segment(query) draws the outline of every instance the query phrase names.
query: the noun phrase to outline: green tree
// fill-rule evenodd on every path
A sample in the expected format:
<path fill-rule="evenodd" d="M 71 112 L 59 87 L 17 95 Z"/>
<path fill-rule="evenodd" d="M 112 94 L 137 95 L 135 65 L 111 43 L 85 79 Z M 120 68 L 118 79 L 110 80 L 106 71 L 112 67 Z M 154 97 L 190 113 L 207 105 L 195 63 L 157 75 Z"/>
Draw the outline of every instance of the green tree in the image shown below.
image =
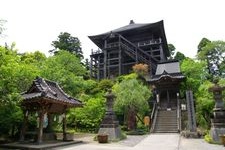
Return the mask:
<path fill-rule="evenodd" d="M 129 131 L 130 130 L 134 130 L 136 127 L 136 117 L 137 113 L 145 114 L 148 109 L 148 98 L 149 98 L 151 93 L 150 90 L 136 79 L 127 79 L 129 80 L 124 80 L 119 83 L 115 84 L 113 89 L 117 97 L 115 103 L 115 110 L 118 112 L 126 114 L 127 118 L 127 123 Z"/>
<path fill-rule="evenodd" d="M 34 51 L 36 52 L 32 53 L 27 52 L 23 54 L 21 54 L 21 61 L 25 62 L 27 64 L 33 64 L 42 65 L 41 63 L 45 61 L 47 58 L 45 55 L 46 54 L 44 54 L 39 51 Z"/>
<path fill-rule="evenodd" d="M 212 83 L 206 80 L 200 85 L 198 89 L 195 93 L 196 101 L 196 119 L 199 126 L 205 129 L 209 129 L 210 127 L 210 121 L 212 114 L 213 108 L 215 103 L 213 99 L 212 93 L 208 91 L 210 87 L 214 86 L 213 85 Z"/>
<path fill-rule="evenodd" d="M 20 93 L 26 91 L 33 79 L 37 76 L 39 72 L 38 68 L 32 65 L 22 62 L 19 55 L 17 55 L 17 52 L 13 50 L 5 49 L 7 48 L 0 47 L 0 73 L 1 71 L 0 78 L 0 132 L 1 130 L 0 135 L 4 134 L 6 135 L 10 135 L 14 136 L 15 134 L 19 132 L 19 130 L 22 118 L 22 112 L 19 106 L 21 99 Z"/>
<path fill-rule="evenodd" d="M 213 41 L 208 43 L 207 43 L 198 54 L 198 59 L 207 61 L 208 65 L 209 73 L 216 76 L 225 76 L 225 42 L 223 41 Z"/>
<path fill-rule="evenodd" d="M 207 44 L 211 42 L 210 40 L 206 38 L 202 38 L 198 46 L 198 52 L 197 50 L 198 53 L 202 51 L 202 50 Z"/>
<path fill-rule="evenodd" d="M 90 131 L 92 132 L 97 130 L 98 129 L 105 112 L 105 100 L 102 93 L 101 95 L 100 92 L 98 95 L 94 96 L 85 96 L 85 99 L 81 98 L 84 104 L 85 104 L 83 108 L 81 108 L 71 109 L 69 115 L 68 120 L 69 120 L 68 122 L 71 126 L 72 127 L 83 129 L 86 131 Z M 84 95 L 83 96 L 84 98 Z"/>
<path fill-rule="evenodd" d="M 185 58 L 181 64 L 181 70 L 186 77 L 186 80 L 184 84 L 184 89 L 190 89 L 194 91 L 197 91 L 202 82 L 207 79 L 208 75 L 206 66 L 206 62 L 202 61 L 195 61 L 195 60 L 190 58 Z"/>
<path fill-rule="evenodd" d="M 85 90 L 84 87 L 84 82 L 83 75 L 85 75 L 86 70 L 84 66 L 80 63 L 80 59 L 78 58 L 74 55 L 66 51 L 59 51 L 57 55 L 52 56 L 47 59 L 46 60 L 43 65 L 41 69 L 41 76 L 45 78 L 59 83 L 67 93 L 75 97 L 79 95 L 79 93 Z"/>
<path fill-rule="evenodd" d="M 173 44 L 168 44 L 168 49 L 170 54 L 169 59 L 173 59 L 173 57 L 175 53 L 176 48 L 175 47 Z"/>
<path fill-rule="evenodd" d="M 181 62 L 187 57 L 182 53 L 178 51 L 177 53 L 176 51 L 176 56 L 175 54 L 174 59 L 179 60 Z"/>
<path fill-rule="evenodd" d="M 81 59 L 83 59 L 83 52 L 82 52 L 80 40 L 76 37 L 70 36 L 72 35 L 66 32 L 61 32 L 56 41 L 52 41 L 52 46 L 56 49 L 51 52 L 57 53 L 59 49 L 60 50 L 64 50 L 76 55 L 77 56 Z"/>

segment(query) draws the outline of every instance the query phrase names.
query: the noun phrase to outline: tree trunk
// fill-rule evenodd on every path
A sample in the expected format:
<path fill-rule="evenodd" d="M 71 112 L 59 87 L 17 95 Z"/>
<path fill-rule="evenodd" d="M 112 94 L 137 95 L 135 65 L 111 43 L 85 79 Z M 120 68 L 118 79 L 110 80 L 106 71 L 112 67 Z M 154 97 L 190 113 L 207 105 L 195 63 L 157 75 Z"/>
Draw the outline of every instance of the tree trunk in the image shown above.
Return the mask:
<path fill-rule="evenodd" d="M 128 111 L 127 120 L 128 131 L 129 130 L 135 130 L 136 128 L 136 113 L 135 109 L 131 107 Z"/>

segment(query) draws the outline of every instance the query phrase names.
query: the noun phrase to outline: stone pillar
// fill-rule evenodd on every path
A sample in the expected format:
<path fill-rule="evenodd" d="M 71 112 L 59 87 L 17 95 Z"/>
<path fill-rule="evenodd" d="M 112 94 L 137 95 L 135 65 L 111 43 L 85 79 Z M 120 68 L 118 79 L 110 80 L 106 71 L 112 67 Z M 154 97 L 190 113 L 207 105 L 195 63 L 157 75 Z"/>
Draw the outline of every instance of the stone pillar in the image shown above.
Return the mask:
<path fill-rule="evenodd" d="M 113 110 L 113 106 L 115 95 L 111 92 L 113 91 L 109 90 L 105 97 L 106 97 L 106 112 L 104 117 L 100 126 L 100 128 L 98 132 L 99 135 L 103 134 L 107 134 L 108 136 L 108 140 L 110 141 L 114 140 L 119 139 L 121 135 L 121 131 L 119 127 L 119 120 L 118 122 L 115 114 Z"/>
<path fill-rule="evenodd" d="M 220 135 L 224 135 L 225 133 L 225 112 L 224 103 L 222 99 L 222 92 L 225 88 L 225 87 L 218 86 L 217 81 L 214 86 L 210 88 L 209 89 L 210 92 L 213 92 L 214 99 L 215 101 L 215 105 L 213 111 L 213 118 L 211 120 L 211 125 L 210 134 L 213 140 L 218 142 L 220 141 L 219 136 Z"/>
<path fill-rule="evenodd" d="M 189 91 L 186 91 L 187 108 L 188 116 L 188 130 L 190 130 L 192 132 L 196 132 L 197 130 L 196 122 L 195 111 L 194 104 L 193 93 L 190 89 Z"/>

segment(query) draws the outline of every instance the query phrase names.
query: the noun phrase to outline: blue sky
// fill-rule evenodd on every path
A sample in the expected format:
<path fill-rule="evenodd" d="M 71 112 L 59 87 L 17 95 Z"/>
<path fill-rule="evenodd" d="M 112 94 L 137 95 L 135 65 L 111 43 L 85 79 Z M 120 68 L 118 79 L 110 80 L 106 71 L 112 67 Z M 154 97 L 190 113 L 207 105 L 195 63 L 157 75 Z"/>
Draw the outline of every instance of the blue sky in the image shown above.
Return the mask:
<path fill-rule="evenodd" d="M 127 25 L 131 19 L 138 23 L 151 23 L 163 20 L 168 43 L 173 43 L 177 50 L 192 58 L 196 55 L 197 47 L 198 44 L 203 37 L 206 37 L 211 40 L 221 40 L 225 41 L 225 7 L 225 1 L 221 0 L 153 0 L 18 0 L 0 0 L 1 7 L 0 12 L 0 19 L 4 19 L 8 21 L 4 26 L 8 29 L 3 33 L 7 36 L 0 38 L 0 44 L 16 42 L 16 48 L 21 52 L 31 52 L 38 50 L 48 55 L 48 50 L 53 49 L 51 42 L 56 39 L 60 32 L 69 32 L 72 36 L 76 36 L 80 39 L 85 57 L 88 58 L 91 52 L 91 49 L 98 49 L 88 38 L 87 35 L 94 35 L 102 33 Z"/>

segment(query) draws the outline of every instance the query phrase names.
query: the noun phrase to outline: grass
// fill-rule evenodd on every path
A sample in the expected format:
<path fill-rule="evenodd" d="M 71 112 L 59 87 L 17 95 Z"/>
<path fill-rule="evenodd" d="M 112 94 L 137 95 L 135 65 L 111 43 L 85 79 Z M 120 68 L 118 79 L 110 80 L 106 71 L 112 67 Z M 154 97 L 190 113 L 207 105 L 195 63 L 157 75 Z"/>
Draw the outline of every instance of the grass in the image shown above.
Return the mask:
<path fill-rule="evenodd" d="M 221 143 L 219 142 L 214 141 L 208 132 L 204 137 L 204 140 L 209 143 L 212 144 L 216 144 L 221 145 Z"/>

